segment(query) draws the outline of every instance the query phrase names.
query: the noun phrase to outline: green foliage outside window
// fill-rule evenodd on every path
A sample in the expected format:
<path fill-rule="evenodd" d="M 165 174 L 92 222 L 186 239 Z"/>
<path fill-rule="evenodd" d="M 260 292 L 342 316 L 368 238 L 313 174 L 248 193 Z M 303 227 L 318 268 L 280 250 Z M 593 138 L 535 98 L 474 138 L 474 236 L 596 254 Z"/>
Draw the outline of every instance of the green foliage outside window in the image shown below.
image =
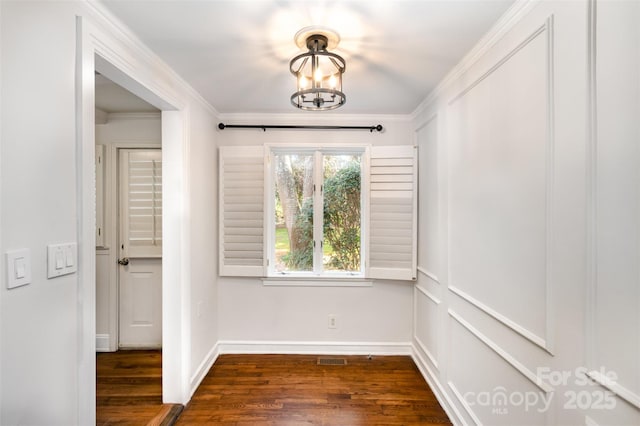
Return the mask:
<path fill-rule="evenodd" d="M 324 244 L 330 250 L 324 250 L 325 258 L 324 262 L 325 269 L 343 271 L 360 271 L 361 207 L 361 174 L 359 162 L 350 162 L 345 166 L 339 169 L 325 179 L 323 193 L 324 200 L 323 213 L 323 224 Z M 303 204 L 295 224 L 298 231 L 295 236 L 297 240 L 290 245 L 298 247 L 281 258 L 291 270 L 310 270 L 313 266 L 313 208 L 311 200 L 306 200 Z"/>

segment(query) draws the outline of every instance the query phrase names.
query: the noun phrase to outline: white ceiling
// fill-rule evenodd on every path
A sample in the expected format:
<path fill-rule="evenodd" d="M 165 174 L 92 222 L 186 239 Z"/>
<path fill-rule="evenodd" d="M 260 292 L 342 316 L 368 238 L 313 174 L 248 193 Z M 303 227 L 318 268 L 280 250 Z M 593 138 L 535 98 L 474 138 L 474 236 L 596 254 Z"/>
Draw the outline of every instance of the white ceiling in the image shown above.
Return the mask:
<path fill-rule="evenodd" d="M 295 89 L 295 80 L 289 71 L 288 61 L 299 52 L 293 40 L 295 33 L 305 26 L 318 25 L 330 28 L 340 33 L 341 42 L 334 51 L 344 57 L 347 62 L 343 88 L 347 98 L 346 105 L 333 113 L 384 114 L 407 114 L 412 112 L 446 74 L 494 24 L 515 0 L 317 0 L 313 1 L 227 0 L 102 0 L 105 6 L 221 113 L 280 112 L 297 112 L 288 99 Z"/>
<path fill-rule="evenodd" d="M 107 113 L 131 113 L 158 112 L 159 110 L 153 106 L 100 74 L 95 74 L 95 107 Z"/>

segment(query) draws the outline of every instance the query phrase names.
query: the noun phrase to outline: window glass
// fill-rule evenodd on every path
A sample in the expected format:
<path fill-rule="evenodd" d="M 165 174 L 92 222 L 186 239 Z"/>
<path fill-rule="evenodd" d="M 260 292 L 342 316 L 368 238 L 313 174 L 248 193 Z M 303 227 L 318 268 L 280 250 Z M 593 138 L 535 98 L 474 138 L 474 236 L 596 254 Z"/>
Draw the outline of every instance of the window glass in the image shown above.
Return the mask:
<path fill-rule="evenodd" d="M 324 207 L 323 222 L 323 269 L 332 271 L 349 272 L 361 272 L 361 155 L 323 155 L 323 203 Z"/>
<path fill-rule="evenodd" d="M 314 158 L 313 154 L 297 154 L 279 153 L 274 155 L 275 207 L 275 261 L 274 270 L 279 273 L 302 271 L 313 271 L 313 234 Z"/>

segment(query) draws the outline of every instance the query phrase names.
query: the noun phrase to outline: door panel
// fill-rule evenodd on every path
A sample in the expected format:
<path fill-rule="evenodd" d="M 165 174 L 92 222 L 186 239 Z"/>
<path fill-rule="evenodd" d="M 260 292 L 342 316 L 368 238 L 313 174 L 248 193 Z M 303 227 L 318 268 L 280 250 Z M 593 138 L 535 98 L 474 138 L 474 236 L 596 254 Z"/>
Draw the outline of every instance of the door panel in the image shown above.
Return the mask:
<path fill-rule="evenodd" d="M 162 270 L 161 259 L 132 258 L 127 266 L 120 265 L 120 338 L 119 347 L 124 348 L 139 348 L 160 347 L 162 340 L 161 326 L 162 322 L 161 301 Z"/>
<path fill-rule="evenodd" d="M 140 348 L 161 347 L 162 337 L 161 325 L 162 321 L 162 262 L 161 258 L 162 248 L 162 166 L 160 149 L 119 149 L 119 265 L 119 348 Z"/>

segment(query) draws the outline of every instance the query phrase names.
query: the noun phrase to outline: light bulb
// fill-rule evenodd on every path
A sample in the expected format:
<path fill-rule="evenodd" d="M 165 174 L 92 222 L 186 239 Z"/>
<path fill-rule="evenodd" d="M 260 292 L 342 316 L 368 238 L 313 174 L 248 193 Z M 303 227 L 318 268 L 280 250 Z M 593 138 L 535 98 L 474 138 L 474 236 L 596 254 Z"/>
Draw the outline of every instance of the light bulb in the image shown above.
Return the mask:
<path fill-rule="evenodd" d="M 317 68 L 314 74 L 314 78 L 317 83 L 321 82 L 323 77 L 321 70 L 319 68 Z"/>
<path fill-rule="evenodd" d="M 306 77 L 305 76 L 301 76 L 299 79 L 299 86 L 301 89 L 305 89 L 307 86 L 308 82 Z"/>
<path fill-rule="evenodd" d="M 337 85 L 337 80 L 335 76 L 336 75 L 331 75 L 330 79 L 329 80 L 329 86 L 333 89 L 335 89 Z"/>

